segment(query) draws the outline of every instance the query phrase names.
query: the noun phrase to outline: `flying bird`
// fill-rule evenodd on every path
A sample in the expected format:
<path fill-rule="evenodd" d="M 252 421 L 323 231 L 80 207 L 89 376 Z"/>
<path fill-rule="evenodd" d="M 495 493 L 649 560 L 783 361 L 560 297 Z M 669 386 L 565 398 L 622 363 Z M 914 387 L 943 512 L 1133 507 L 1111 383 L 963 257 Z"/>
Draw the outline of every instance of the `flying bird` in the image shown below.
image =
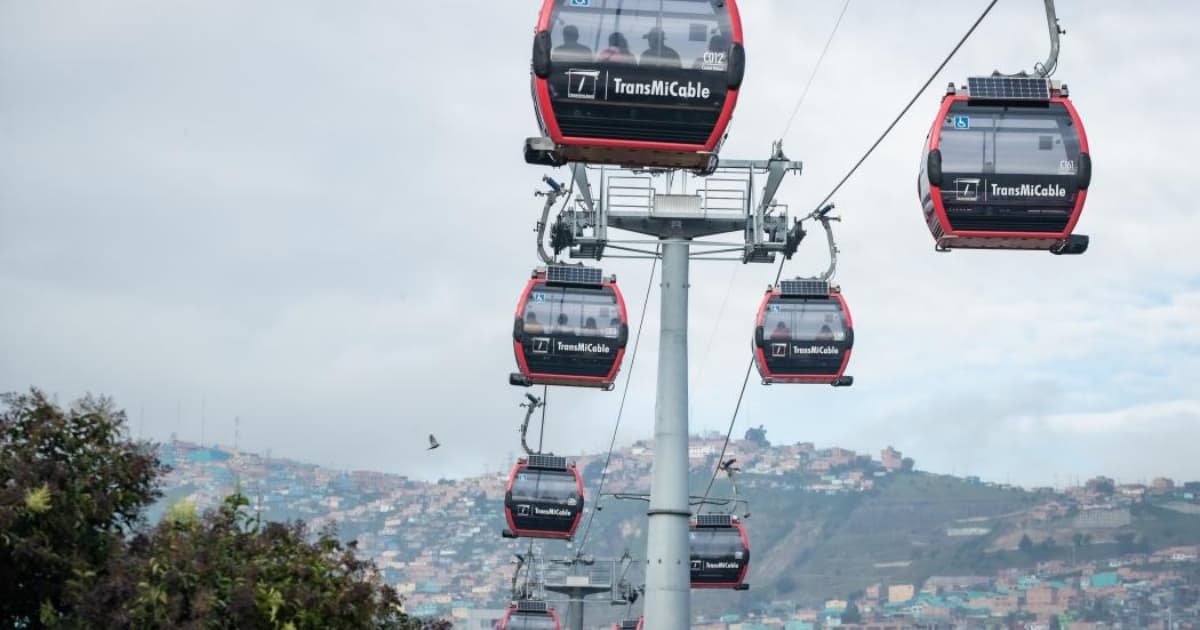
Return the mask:
<path fill-rule="evenodd" d="M 433 434 L 428 435 L 429 443 L 427 450 L 432 450 L 437 448 L 441 445 L 439 443 Z"/>

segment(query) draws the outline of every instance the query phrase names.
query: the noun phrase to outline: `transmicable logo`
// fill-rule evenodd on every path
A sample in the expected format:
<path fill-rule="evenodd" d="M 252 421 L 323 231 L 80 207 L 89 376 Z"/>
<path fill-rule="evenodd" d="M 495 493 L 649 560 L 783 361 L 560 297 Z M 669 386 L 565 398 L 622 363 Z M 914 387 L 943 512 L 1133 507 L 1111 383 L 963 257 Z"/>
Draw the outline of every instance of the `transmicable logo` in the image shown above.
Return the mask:
<path fill-rule="evenodd" d="M 655 80 L 648 82 L 635 82 L 616 77 L 613 80 L 613 90 L 617 95 L 626 96 L 646 96 L 671 97 L 687 99 L 709 99 L 712 91 L 701 83 L 692 81 L 681 82 L 677 81 Z"/>
<path fill-rule="evenodd" d="M 792 351 L 794 355 L 827 355 L 838 354 L 839 352 L 838 348 L 831 346 L 809 346 L 793 345 Z"/>
<path fill-rule="evenodd" d="M 567 72 L 568 86 L 567 97 L 572 99 L 595 100 L 597 96 L 597 87 L 599 82 L 600 70 L 580 70 L 572 69 Z"/>
<path fill-rule="evenodd" d="M 1065 198 L 1067 194 L 1067 188 L 1057 184 L 1042 185 L 1034 184 L 1024 184 L 1017 186 L 1003 186 L 992 183 L 989 190 L 991 197 L 1010 197 L 1043 198 L 1051 197 L 1056 198 Z"/>
<path fill-rule="evenodd" d="M 565 343 L 561 341 L 556 341 L 556 352 L 568 352 L 598 354 L 606 354 L 611 351 L 611 347 L 604 343 L 579 342 L 573 343 Z"/>
<path fill-rule="evenodd" d="M 979 190 L 981 182 L 981 178 L 955 178 L 954 182 L 955 186 L 955 195 L 957 201 L 977 201 L 979 198 Z"/>
<path fill-rule="evenodd" d="M 534 506 L 532 511 L 534 516 L 552 517 L 563 518 L 573 516 L 570 510 L 559 508 L 545 508 Z"/>

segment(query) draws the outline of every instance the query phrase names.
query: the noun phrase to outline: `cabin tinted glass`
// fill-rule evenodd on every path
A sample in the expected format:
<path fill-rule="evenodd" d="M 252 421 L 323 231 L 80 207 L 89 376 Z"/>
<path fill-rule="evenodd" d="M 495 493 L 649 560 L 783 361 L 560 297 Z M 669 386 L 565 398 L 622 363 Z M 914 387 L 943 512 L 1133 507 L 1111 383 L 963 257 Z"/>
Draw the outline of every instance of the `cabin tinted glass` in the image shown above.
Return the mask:
<path fill-rule="evenodd" d="M 524 330 L 527 334 L 547 334 L 593 337 L 618 338 L 621 322 L 616 294 L 609 288 L 594 289 L 537 285 L 530 291 L 523 314 Z"/>
<path fill-rule="evenodd" d="M 845 341 L 847 337 L 845 320 L 839 303 L 830 299 L 818 299 L 814 300 L 775 298 L 768 303 L 763 321 L 763 334 L 766 339 L 775 341 L 792 340 Z"/>
<path fill-rule="evenodd" d="M 735 529 L 705 529 L 695 529 L 690 532 L 690 555 L 694 558 L 730 558 L 741 555 L 744 550 L 739 532 Z"/>
<path fill-rule="evenodd" d="M 728 10 L 724 3 L 714 3 L 709 0 L 561 0 L 556 9 L 551 32 L 551 58 L 554 63 L 591 62 L 694 69 L 724 72 L 727 68 L 729 51 L 732 41 Z"/>
<path fill-rule="evenodd" d="M 578 485 L 574 475 L 566 471 L 558 471 L 523 469 L 518 471 L 513 483 L 511 492 L 513 501 L 520 501 L 546 503 L 561 503 L 566 504 L 569 499 L 578 499 Z"/>
<path fill-rule="evenodd" d="M 953 105 L 943 121 L 939 145 L 942 153 L 943 171 L 948 173 L 1018 175 L 1075 176 L 1078 172 L 1081 147 L 1078 131 L 1065 107 L 1057 102 L 1048 107 L 974 106 L 959 102 Z"/>

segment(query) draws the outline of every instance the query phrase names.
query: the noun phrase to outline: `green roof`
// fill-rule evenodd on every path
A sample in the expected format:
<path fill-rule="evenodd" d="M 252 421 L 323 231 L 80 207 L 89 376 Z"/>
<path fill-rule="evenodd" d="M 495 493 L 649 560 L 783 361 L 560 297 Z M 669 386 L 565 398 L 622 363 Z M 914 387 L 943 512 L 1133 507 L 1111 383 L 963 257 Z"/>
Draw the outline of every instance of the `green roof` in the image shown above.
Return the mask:
<path fill-rule="evenodd" d="M 1102 588 L 1118 586 L 1120 583 L 1120 578 L 1118 574 L 1114 572 L 1108 572 L 1104 573 L 1098 573 L 1092 576 L 1090 583 L 1093 588 Z"/>

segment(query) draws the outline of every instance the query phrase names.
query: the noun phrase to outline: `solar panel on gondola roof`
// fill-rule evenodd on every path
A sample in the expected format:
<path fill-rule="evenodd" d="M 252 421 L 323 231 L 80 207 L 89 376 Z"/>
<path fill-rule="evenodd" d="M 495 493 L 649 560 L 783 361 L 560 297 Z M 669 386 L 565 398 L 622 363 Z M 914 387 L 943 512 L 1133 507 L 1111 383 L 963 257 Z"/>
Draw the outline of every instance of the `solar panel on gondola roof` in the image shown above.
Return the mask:
<path fill-rule="evenodd" d="M 517 610 L 521 612 L 547 612 L 548 608 L 546 602 L 542 601 L 535 601 L 523 600 L 517 602 Z"/>
<path fill-rule="evenodd" d="M 1049 79 L 1037 77 L 972 77 L 968 79 L 969 96 L 973 99 L 993 99 L 1016 100 L 1045 101 L 1050 99 Z"/>
<path fill-rule="evenodd" d="M 558 470 L 567 470 L 566 457 L 537 454 L 529 455 L 528 461 L 529 467 L 536 468 Z"/>
<path fill-rule="evenodd" d="M 603 281 L 601 269 L 581 266 L 551 265 L 547 267 L 547 281 L 552 283 L 597 286 L 601 285 Z"/>
<path fill-rule="evenodd" d="M 696 523 L 697 527 L 730 527 L 732 524 L 732 517 L 727 514 L 701 514 L 696 517 Z"/>
<path fill-rule="evenodd" d="M 789 296 L 829 296 L 829 285 L 828 281 L 815 279 L 794 279 L 792 280 L 785 280 L 780 282 L 780 291 L 782 295 Z"/>

